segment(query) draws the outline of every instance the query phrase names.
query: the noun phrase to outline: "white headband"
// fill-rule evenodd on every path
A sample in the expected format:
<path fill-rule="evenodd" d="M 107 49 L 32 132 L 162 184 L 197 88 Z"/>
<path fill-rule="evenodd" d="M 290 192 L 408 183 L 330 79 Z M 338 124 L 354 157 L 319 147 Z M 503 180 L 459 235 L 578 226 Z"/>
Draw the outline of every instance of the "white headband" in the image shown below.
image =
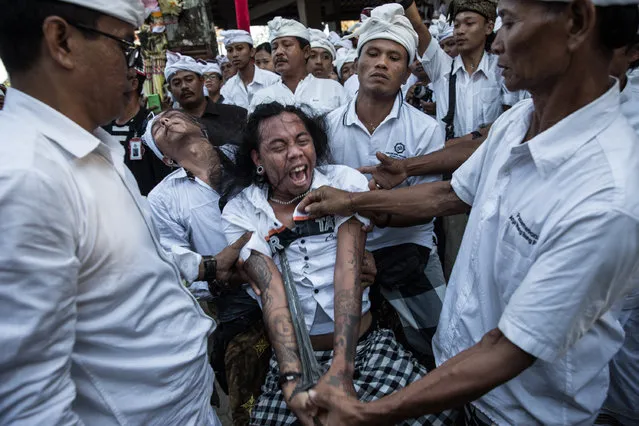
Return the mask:
<path fill-rule="evenodd" d="M 403 46 L 407 51 L 409 58 L 409 63 L 413 62 L 415 58 L 418 42 L 418 36 L 409 20 L 405 16 L 403 7 L 399 4 L 395 3 L 381 5 L 372 10 L 370 18 L 363 22 L 361 27 L 347 38 L 359 37 L 357 52 L 358 56 L 360 55 L 363 47 L 367 42 L 378 39 L 384 39 L 396 42 Z"/>
<path fill-rule="evenodd" d="M 164 160 L 164 156 L 157 146 L 157 145 L 152 135 L 152 128 L 154 123 L 159 116 L 155 116 L 148 121 L 144 135 L 142 136 L 142 140 L 160 160 Z"/>
<path fill-rule="evenodd" d="M 304 25 L 297 21 L 283 18 L 278 16 L 268 22 L 268 26 L 270 34 L 269 39 L 271 43 L 276 39 L 289 36 L 292 37 L 299 37 L 310 42 L 311 39 L 309 30 Z"/>
<path fill-rule="evenodd" d="M 336 50 L 335 48 L 326 35 L 323 31 L 315 29 L 309 29 L 311 37 L 311 48 L 321 48 L 327 50 L 332 56 L 332 60 L 336 60 Z"/>
<path fill-rule="evenodd" d="M 434 35 L 437 39 L 440 42 L 453 36 L 454 34 L 454 30 L 453 26 L 448 23 L 444 15 L 440 15 L 440 16 L 437 20 L 433 21 L 430 28 L 436 32 L 436 35 Z"/>
<path fill-rule="evenodd" d="M 144 14 L 145 10 L 141 0 L 60 0 L 60 1 L 77 5 L 89 9 L 94 10 L 121 20 L 134 26 L 135 28 L 139 28 L 144 22 Z"/>
<path fill-rule="evenodd" d="M 251 46 L 255 45 L 254 44 L 253 40 L 249 32 L 242 30 L 227 30 L 219 32 L 223 38 L 223 42 L 226 48 L 232 44 L 239 43 L 247 43 Z"/>
<path fill-rule="evenodd" d="M 337 59 L 333 63 L 337 70 L 338 75 L 341 80 L 342 76 L 342 68 L 345 64 L 354 62 L 357 57 L 357 51 L 353 49 L 349 50 L 350 49 L 340 48 L 337 52 Z"/>
<path fill-rule="evenodd" d="M 211 63 L 209 62 L 202 66 L 202 74 L 216 73 L 220 75 L 221 77 L 222 73 L 220 67 L 217 63 Z"/>
<path fill-rule="evenodd" d="M 226 56 L 222 55 L 218 55 L 216 58 L 217 63 L 221 66 L 226 63 L 230 62 L 230 61 Z"/>
<path fill-rule="evenodd" d="M 202 72 L 202 64 L 198 63 L 194 58 L 176 53 L 167 51 L 167 61 L 165 71 L 164 73 L 166 81 L 170 83 L 171 78 L 179 71 L 190 71 L 201 76 Z"/>

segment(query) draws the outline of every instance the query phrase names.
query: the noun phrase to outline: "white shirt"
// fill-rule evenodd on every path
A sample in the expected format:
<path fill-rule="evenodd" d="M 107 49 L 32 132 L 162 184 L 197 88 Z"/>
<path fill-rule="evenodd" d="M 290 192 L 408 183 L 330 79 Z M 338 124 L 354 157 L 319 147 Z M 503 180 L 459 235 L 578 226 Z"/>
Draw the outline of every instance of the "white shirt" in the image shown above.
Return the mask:
<path fill-rule="evenodd" d="M 347 93 L 349 100 L 355 98 L 359 90 L 360 84 L 358 74 L 354 74 L 350 77 L 344 83 L 344 88 Z"/>
<path fill-rule="evenodd" d="M 508 93 L 504 86 L 501 71 L 497 65 L 498 57 L 485 52 L 475 72 L 470 76 L 464 68 L 461 56 L 453 58 L 446 54 L 435 39 L 432 39 L 422 58 L 422 64 L 432 83 L 435 96 L 437 121 L 445 130 L 445 123 L 441 120 L 448 114 L 449 102 L 449 81 L 451 73 L 451 66 L 456 77 L 456 106 L 454 122 L 455 137 L 459 137 L 470 133 L 476 130 L 481 126 L 493 123 L 503 111 L 504 98 Z"/>
<path fill-rule="evenodd" d="M 15 89 L 10 89 L 0 120 L 0 133 L 6 143 L 0 144 L 0 155 L 6 160 L 0 166 L 0 310 L 3 314 L 0 320 L 0 424 L 135 425 L 149 424 L 216 425 L 220 423 L 209 403 L 214 381 L 207 355 L 207 339 L 215 326 L 180 281 L 178 270 L 162 249 L 145 202 L 130 171 L 124 166 L 122 146 L 100 128 L 92 135 L 49 106 Z"/>
<path fill-rule="evenodd" d="M 355 168 L 379 164 L 375 153 L 380 152 L 397 159 L 404 159 L 427 154 L 444 148 L 444 135 L 436 121 L 403 101 L 402 93 L 398 93 L 391 112 L 371 135 L 357 115 L 355 105 L 357 99 L 353 99 L 346 105 L 330 113 L 326 118 L 331 153 L 335 162 Z M 387 247 L 408 243 L 414 243 L 430 248 L 434 245 L 432 236 L 434 225 L 430 224 L 403 228 L 376 228 L 368 235 L 367 249 L 371 251 Z M 436 176 L 428 176 L 410 177 L 397 188 L 411 186 L 421 183 L 441 180 L 441 175 Z"/>
<path fill-rule="evenodd" d="M 318 79 L 309 73 L 298 85 L 294 93 L 281 81 L 257 92 L 252 99 L 248 114 L 252 113 L 259 104 L 274 102 L 278 102 L 286 105 L 296 105 L 305 109 L 314 115 L 323 115 L 335 109 L 349 101 L 347 95 L 343 87 L 336 81 L 329 79 Z"/>
<path fill-rule="evenodd" d="M 154 221 L 160 234 L 160 242 L 167 251 L 171 253 L 183 277 L 190 283 L 189 289 L 199 300 L 209 300 L 213 298 L 206 282 L 197 282 L 202 255 L 217 255 L 227 247 L 227 241 L 223 230 L 220 206 L 220 195 L 206 183 L 196 177 L 190 177 L 184 169 L 179 169 L 168 176 L 153 189 L 148 197 Z M 254 300 L 242 290 L 219 296 L 217 303 L 218 308 L 217 317 L 220 322 L 229 322 L 257 307 Z"/>
<path fill-rule="evenodd" d="M 623 332 L 611 309 L 639 280 L 639 169 L 639 140 L 619 111 L 619 90 L 616 84 L 603 95 L 526 143 L 522 143 L 530 125 L 534 106 L 531 100 L 518 103 L 493 125 L 487 140 L 453 176 L 451 184 L 459 198 L 473 207 L 449 285 L 433 347 L 438 365 L 478 342 L 489 331 L 497 327 L 512 343 L 537 358 L 536 362 L 517 377 L 487 394 L 473 404 L 500 425 L 558 424 L 567 425 L 591 425 L 605 398 L 608 385 L 608 363 L 623 344 Z"/>
<path fill-rule="evenodd" d="M 334 274 L 337 252 L 337 229 L 351 217 L 329 216 L 315 220 L 329 232 L 297 239 L 285 249 L 304 315 L 306 325 L 311 335 L 332 333 L 334 328 Z M 269 236 L 284 229 L 283 225 L 276 217 L 267 199 L 269 189 L 251 185 L 228 203 L 223 212 L 224 228 L 228 241 L 233 242 L 248 230 L 253 232 L 251 239 L 242 250 L 240 255 L 243 260 L 247 260 L 253 250 L 273 259 L 281 271 L 279 255 L 273 255 L 268 240 Z M 367 179 L 357 171 L 344 166 L 324 166 L 315 168 L 311 189 L 316 189 L 325 185 L 352 192 L 361 192 L 369 190 Z M 370 308 L 367 289 L 363 294 L 362 313 L 366 313 Z M 317 323 L 314 318 L 328 316 L 329 322 Z M 369 220 L 355 215 L 364 224 L 368 224 Z"/>
<path fill-rule="evenodd" d="M 239 72 L 226 82 L 221 89 L 221 94 L 224 98 L 224 103 L 238 106 L 243 108 L 248 109 L 254 94 L 260 90 L 270 86 L 281 80 L 280 76 L 270 71 L 261 69 L 254 65 L 255 71 L 253 81 L 246 86 L 241 79 Z"/>
<path fill-rule="evenodd" d="M 639 134 L 639 81 L 634 81 L 629 78 L 626 85 L 621 93 L 621 109 L 622 113 L 628 120 L 635 132 Z"/>
<path fill-rule="evenodd" d="M 419 78 L 413 74 L 411 73 L 407 80 L 407 82 L 401 87 L 402 93 L 405 97 L 409 89 L 418 82 L 419 82 Z"/>

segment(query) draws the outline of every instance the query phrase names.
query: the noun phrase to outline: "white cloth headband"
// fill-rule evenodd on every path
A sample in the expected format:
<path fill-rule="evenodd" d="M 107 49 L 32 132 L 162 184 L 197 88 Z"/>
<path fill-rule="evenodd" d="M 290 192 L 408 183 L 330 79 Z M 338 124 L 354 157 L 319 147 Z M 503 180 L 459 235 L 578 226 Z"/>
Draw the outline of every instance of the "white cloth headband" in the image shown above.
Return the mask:
<path fill-rule="evenodd" d="M 321 48 L 327 50 L 332 56 L 332 60 L 336 60 L 336 50 L 335 48 L 328 38 L 328 37 L 323 31 L 315 29 L 309 29 L 311 37 L 311 48 Z"/>
<path fill-rule="evenodd" d="M 253 47 L 254 43 L 250 33 L 244 30 L 226 30 L 220 32 L 220 36 L 223 38 L 223 42 L 226 48 L 232 44 L 239 43 L 247 43 Z"/>
<path fill-rule="evenodd" d="M 220 66 L 216 63 L 211 63 L 209 62 L 202 66 L 202 74 L 206 74 L 215 73 L 219 74 L 221 76 L 222 74 Z"/>
<path fill-rule="evenodd" d="M 164 73 L 166 81 L 169 82 L 175 73 L 179 71 L 190 71 L 201 76 L 202 72 L 202 64 L 198 63 L 194 58 L 176 53 L 167 51 L 167 61 L 165 71 Z"/>
<path fill-rule="evenodd" d="M 416 53 L 418 41 L 418 36 L 409 20 L 405 17 L 403 8 L 400 4 L 394 3 L 381 5 L 371 11 L 371 16 L 352 34 L 347 38 L 359 37 L 357 52 L 358 56 L 360 55 L 363 47 L 367 42 L 378 39 L 384 39 L 397 42 L 405 48 L 409 57 L 409 64 L 414 61 Z"/>
<path fill-rule="evenodd" d="M 144 14 L 145 10 L 141 0 L 58 0 L 67 3 L 69 3 L 89 9 L 94 10 L 121 20 L 132 25 L 136 28 L 139 28 L 144 22 Z"/>
<path fill-rule="evenodd" d="M 454 30 L 453 26 L 448 23 L 446 18 L 441 14 L 440 17 L 432 23 L 430 28 L 435 28 L 437 40 L 440 42 L 444 40 L 453 36 Z"/>
<path fill-rule="evenodd" d="M 333 63 L 337 70 L 338 75 L 341 80 L 342 77 L 342 68 L 345 64 L 354 62 L 357 57 L 357 51 L 354 49 L 348 49 L 342 48 L 337 51 L 337 58 Z"/>
<path fill-rule="evenodd" d="M 272 43 L 275 39 L 288 36 L 293 37 L 299 37 L 310 42 L 311 39 L 309 30 L 304 25 L 297 21 L 283 18 L 280 15 L 268 22 L 269 33 L 270 31 L 269 42 Z"/>
<path fill-rule="evenodd" d="M 148 121 L 144 135 L 142 136 L 142 140 L 160 160 L 163 160 L 164 156 L 157 146 L 157 145 L 152 135 L 152 128 L 154 123 L 160 115 L 154 117 Z"/>

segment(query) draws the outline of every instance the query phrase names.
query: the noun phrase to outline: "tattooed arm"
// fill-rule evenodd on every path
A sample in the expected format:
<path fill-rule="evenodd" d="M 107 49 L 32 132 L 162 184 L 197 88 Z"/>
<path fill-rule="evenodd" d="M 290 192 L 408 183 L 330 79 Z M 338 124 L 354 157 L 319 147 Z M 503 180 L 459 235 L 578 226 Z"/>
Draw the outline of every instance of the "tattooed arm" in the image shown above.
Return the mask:
<path fill-rule="evenodd" d="M 361 223 L 357 219 L 353 218 L 341 226 L 338 231 L 336 260 L 334 276 L 334 319 L 335 323 L 334 338 L 334 354 L 332 363 L 328 372 L 321 380 L 332 386 L 337 386 L 348 392 L 355 393 L 352 382 L 354 370 L 354 359 L 359 333 L 362 299 L 362 289 L 360 283 L 361 264 L 364 251 L 366 236 L 361 227 Z"/>
<path fill-rule="evenodd" d="M 301 363 L 299 357 L 299 353 L 282 277 L 273 260 L 254 250 L 251 255 L 244 264 L 244 269 L 249 278 L 256 283 L 260 290 L 263 309 L 263 317 L 270 339 L 271 343 L 276 355 L 281 373 L 301 372 Z M 303 424 L 313 425 L 312 419 L 306 412 L 308 394 L 306 392 L 297 394 L 292 400 L 291 396 L 297 384 L 297 380 L 285 383 L 282 387 L 284 397 L 289 407 Z"/>

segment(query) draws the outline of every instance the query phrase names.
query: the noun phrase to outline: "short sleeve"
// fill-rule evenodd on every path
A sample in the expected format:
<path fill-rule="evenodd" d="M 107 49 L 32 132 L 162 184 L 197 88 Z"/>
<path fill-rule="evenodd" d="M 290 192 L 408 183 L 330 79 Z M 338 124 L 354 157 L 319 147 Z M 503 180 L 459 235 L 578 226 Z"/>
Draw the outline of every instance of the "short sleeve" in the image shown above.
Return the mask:
<path fill-rule="evenodd" d="M 442 78 L 451 71 L 453 59 L 440 47 L 438 41 L 431 37 L 431 41 L 428 46 L 421 59 L 422 65 L 431 82 L 435 82 Z"/>
<path fill-rule="evenodd" d="M 552 229 L 547 240 L 540 243 L 538 257 L 509 301 L 499 322 L 499 329 L 514 344 L 528 353 L 547 362 L 553 362 L 560 358 L 607 312 L 631 290 L 632 277 L 637 274 L 639 253 L 639 220 L 619 212 L 611 212 L 606 205 L 599 209 L 583 212 L 574 212 Z"/>
<path fill-rule="evenodd" d="M 245 232 L 254 232 L 250 240 L 242 249 L 239 256 L 245 261 L 251 256 L 252 249 L 268 257 L 271 257 L 271 251 L 267 242 L 258 228 L 256 209 L 245 199 L 242 193 L 229 202 L 225 207 L 222 214 L 222 219 L 224 228 L 224 232 L 228 243 L 231 244 L 238 240 Z"/>
<path fill-rule="evenodd" d="M 367 178 L 360 172 L 350 167 L 341 165 L 339 166 L 333 166 L 335 176 L 331 179 L 335 188 L 350 192 L 365 192 L 369 191 Z M 360 221 L 363 225 L 368 226 L 370 225 L 370 220 L 356 213 L 354 216 L 342 217 L 344 216 L 336 216 L 336 229 L 337 229 L 353 217 Z"/>
<path fill-rule="evenodd" d="M 440 150 L 444 148 L 444 134 L 441 127 L 433 120 L 432 125 L 427 126 L 421 133 L 419 137 L 417 149 L 415 151 L 415 156 L 422 156 Z M 423 175 L 421 176 L 408 177 L 408 182 L 411 187 L 412 186 L 423 183 L 434 182 L 442 180 L 442 175 Z"/>
<path fill-rule="evenodd" d="M 467 205 L 472 206 L 481 180 L 485 159 L 487 155 L 487 151 L 491 142 L 490 133 L 488 139 L 474 152 L 472 156 L 457 169 L 454 173 L 451 180 L 451 186 L 458 197 Z"/>

